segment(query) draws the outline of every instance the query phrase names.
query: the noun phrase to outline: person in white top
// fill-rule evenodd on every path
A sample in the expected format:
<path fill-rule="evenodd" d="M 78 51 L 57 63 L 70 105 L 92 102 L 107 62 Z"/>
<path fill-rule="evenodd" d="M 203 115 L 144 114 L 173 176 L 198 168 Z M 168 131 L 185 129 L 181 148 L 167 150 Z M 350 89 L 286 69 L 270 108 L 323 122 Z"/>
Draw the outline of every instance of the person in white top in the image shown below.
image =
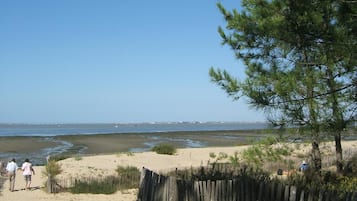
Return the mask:
<path fill-rule="evenodd" d="M 6 169 L 10 182 L 9 190 L 12 192 L 14 191 L 15 185 L 16 172 L 19 168 L 16 163 L 16 160 L 14 158 L 10 161 L 9 161 L 6 167 Z"/>
<path fill-rule="evenodd" d="M 31 176 L 36 174 L 35 173 L 35 172 L 33 168 L 31 163 L 30 163 L 29 159 L 25 159 L 25 161 L 22 165 L 21 169 L 23 170 L 23 176 L 24 176 L 26 185 L 25 188 L 26 189 L 30 190 L 31 189 L 30 185 L 31 187 Z"/>

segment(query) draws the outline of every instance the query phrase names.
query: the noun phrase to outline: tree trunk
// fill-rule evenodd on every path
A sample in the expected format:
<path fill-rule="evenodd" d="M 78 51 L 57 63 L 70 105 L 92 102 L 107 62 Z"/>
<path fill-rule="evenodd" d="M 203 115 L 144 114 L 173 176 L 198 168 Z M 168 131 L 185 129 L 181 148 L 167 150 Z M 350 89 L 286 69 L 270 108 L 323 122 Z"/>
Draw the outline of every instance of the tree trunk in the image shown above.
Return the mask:
<path fill-rule="evenodd" d="M 317 141 L 313 141 L 312 144 L 312 156 L 311 154 L 312 160 L 312 165 L 313 167 L 316 172 L 320 172 L 322 165 L 321 153 L 319 147 L 319 145 Z"/>
<path fill-rule="evenodd" d="M 336 166 L 337 170 L 336 170 L 338 174 L 342 174 L 343 170 L 342 155 L 342 150 L 341 139 L 341 135 L 339 131 L 336 135 L 335 133 L 335 141 L 336 157 Z"/>

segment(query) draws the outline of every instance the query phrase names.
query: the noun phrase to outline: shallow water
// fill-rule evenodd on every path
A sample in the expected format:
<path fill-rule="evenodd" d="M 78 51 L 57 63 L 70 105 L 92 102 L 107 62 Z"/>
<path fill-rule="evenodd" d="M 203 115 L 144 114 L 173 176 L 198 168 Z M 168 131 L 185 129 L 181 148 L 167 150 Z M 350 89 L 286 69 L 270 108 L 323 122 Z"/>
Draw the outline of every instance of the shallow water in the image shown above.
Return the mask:
<path fill-rule="evenodd" d="M 0 144 L 0 159 L 8 160 L 12 158 L 16 158 L 18 162 L 22 163 L 25 158 L 30 158 L 33 164 L 44 164 L 47 156 L 64 155 L 99 154 L 104 153 L 127 152 L 138 152 L 149 151 L 155 146 L 162 143 L 171 144 L 178 148 L 195 148 L 213 146 L 230 146 L 245 143 L 254 139 L 259 139 L 263 134 L 246 134 L 236 131 L 216 131 L 212 132 L 205 131 L 201 132 L 177 132 L 151 133 L 141 134 L 143 133 L 121 134 L 90 135 L 42 137 L 1 137 Z M 16 150 L 11 148 L 16 147 Z"/>
<path fill-rule="evenodd" d="M 29 143 L 33 143 L 34 150 L 23 149 L 23 147 L 31 148 L 26 140 L 22 139 L 21 143 L 14 144 L 13 148 L 8 148 L 4 150 L 5 146 L 0 144 L 0 159 L 5 159 L 16 158 L 20 161 L 30 157 L 34 164 L 43 164 L 47 155 L 72 154 L 87 154 L 89 145 L 83 144 L 80 138 L 74 143 L 69 136 L 93 136 L 101 134 L 108 135 L 115 133 L 127 136 L 134 135 L 143 141 L 131 142 L 137 139 L 133 139 L 125 142 L 133 145 L 122 149 L 118 149 L 119 151 L 140 152 L 149 150 L 154 146 L 161 143 L 168 143 L 177 145 L 177 147 L 203 147 L 211 145 L 207 141 L 243 140 L 239 137 L 235 136 L 224 136 L 218 135 L 209 137 L 213 139 L 203 139 L 198 136 L 186 136 L 183 132 L 198 132 L 203 133 L 211 131 L 224 131 L 245 130 L 262 129 L 268 127 L 266 123 L 251 123 L 229 122 L 169 122 L 167 123 L 142 123 L 122 124 L 118 123 L 98 124 L 0 124 L 0 136 L 3 139 L 14 137 L 32 137 L 37 136 L 36 140 Z M 52 145 L 43 147 L 45 142 L 47 142 Z M 180 134 L 172 134 L 175 132 L 181 132 Z M 107 143 L 111 143 L 109 140 Z M 36 148 L 37 146 L 42 148 Z"/>

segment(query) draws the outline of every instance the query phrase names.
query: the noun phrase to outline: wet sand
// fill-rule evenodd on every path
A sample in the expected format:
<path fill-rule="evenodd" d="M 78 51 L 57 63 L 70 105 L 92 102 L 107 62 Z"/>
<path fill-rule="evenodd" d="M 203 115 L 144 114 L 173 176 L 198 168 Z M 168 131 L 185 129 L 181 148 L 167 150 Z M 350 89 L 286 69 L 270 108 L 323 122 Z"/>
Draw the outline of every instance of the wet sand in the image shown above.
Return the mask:
<path fill-rule="evenodd" d="M 31 152 L 41 149 L 49 147 L 56 146 L 58 143 L 50 141 L 45 138 L 41 137 L 0 137 L 0 152 L 22 153 Z"/>
<path fill-rule="evenodd" d="M 86 154 L 100 154 L 107 153 L 130 152 L 137 152 L 148 151 L 154 146 L 161 143 L 166 143 L 171 144 L 178 148 L 192 148 L 218 146 L 233 146 L 247 144 L 252 141 L 256 140 L 265 135 L 261 129 L 254 131 L 212 131 L 178 132 L 146 133 L 134 133 L 112 134 L 80 135 L 73 135 L 49 137 L 0 137 L 0 158 L 8 158 L 12 155 L 22 158 L 27 157 L 39 156 L 43 159 L 48 155 L 52 155 L 61 154 L 65 155 Z"/>
<path fill-rule="evenodd" d="M 70 142 L 74 144 L 74 147 L 86 147 L 85 153 L 91 154 L 102 153 L 129 152 L 128 151 L 134 152 L 147 151 L 157 144 L 164 143 L 171 144 L 178 148 L 202 147 L 215 146 L 232 146 L 246 144 L 252 140 L 262 137 L 263 135 L 259 133 L 253 132 L 250 133 L 238 131 L 212 131 L 208 132 L 175 132 L 132 134 L 111 134 L 91 135 L 69 136 L 59 136 L 58 139 Z"/>

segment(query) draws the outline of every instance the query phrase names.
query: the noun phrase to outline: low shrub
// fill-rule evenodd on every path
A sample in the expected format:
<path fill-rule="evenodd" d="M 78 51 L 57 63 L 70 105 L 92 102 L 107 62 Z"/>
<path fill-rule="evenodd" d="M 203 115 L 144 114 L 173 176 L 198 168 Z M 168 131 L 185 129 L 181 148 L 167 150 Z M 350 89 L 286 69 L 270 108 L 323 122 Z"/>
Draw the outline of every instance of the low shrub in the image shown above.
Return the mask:
<path fill-rule="evenodd" d="M 160 154 L 172 155 L 176 153 L 176 149 L 173 145 L 167 144 L 160 144 L 155 146 L 150 150 L 155 152 L 157 153 Z"/>

